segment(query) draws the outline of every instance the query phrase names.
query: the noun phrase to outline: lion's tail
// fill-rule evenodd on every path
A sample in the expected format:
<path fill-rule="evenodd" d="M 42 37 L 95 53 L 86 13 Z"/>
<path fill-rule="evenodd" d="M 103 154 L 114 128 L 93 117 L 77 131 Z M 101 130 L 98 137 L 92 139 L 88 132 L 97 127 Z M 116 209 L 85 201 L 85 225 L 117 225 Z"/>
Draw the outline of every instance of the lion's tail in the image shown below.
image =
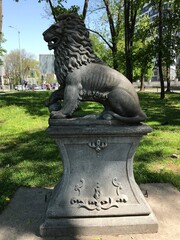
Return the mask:
<path fill-rule="evenodd" d="M 139 112 L 141 113 L 133 117 L 127 117 L 119 115 L 111 111 L 107 112 L 112 115 L 115 119 L 119 120 L 125 123 L 139 123 L 145 121 L 145 120 L 147 117 L 145 113 L 143 112 Z"/>

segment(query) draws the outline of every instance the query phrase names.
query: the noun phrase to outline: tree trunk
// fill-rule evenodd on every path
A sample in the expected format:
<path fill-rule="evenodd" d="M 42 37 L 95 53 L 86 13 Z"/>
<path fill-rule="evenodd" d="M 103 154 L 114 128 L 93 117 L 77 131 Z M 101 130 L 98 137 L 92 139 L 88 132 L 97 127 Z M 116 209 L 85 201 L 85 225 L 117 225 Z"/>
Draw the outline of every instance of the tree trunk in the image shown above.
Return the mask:
<path fill-rule="evenodd" d="M 170 93 L 171 92 L 170 81 L 170 68 L 168 65 L 166 68 L 166 75 L 167 87 L 166 92 Z"/>
<path fill-rule="evenodd" d="M 130 10 L 131 12 L 130 4 L 130 0 L 124 0 L 124 14 L 125 28 L 124 26 L 125 34 L 125 62 L 126 76 L 129 80 L 131 83 L 133 80 L 133 70 L 131 57 L 132 55 L 131 48 L 132 50 L 132 42 L 133 30 L 132 26 L 130 27 Z M 132 25 L 132 21 L 131 23 Z"/>
<path fill-rule="evenodd" d="M 158 6 L 159 18 L 159 26 L 158 30 L 159 34 L 159 41 L 158 58 L 158 62 L 159 74 L 161 89 L 161 93 L 160 98 L 163 99 L 164 99 L 165 95 L 164 87 L 164 83 L 162 67 L 162 45 L 163 41 L 162 36 L 162 32 L 163 28 L 162 23 L 162 15 L 163 9 L 162 4 L 162 0 L 159 0 Z"/>
<path fill-rule="evenodd" d="M 89 1 L 90 0 L 85 0 L 84 3 L 83 11 L 82 16 L 83 14 L 83 19 L 87 18 L 86 17 L 88 7 Z"/>
<path fill-rule="evenodd" d="M 113 58 L 113 68 L 117 70 L 118 70 L 117 52 L 117 35 L 118 35 L 115 28 L 113 18 L 112 12 L 111 12 L 109 0 L 103 0 L 104 2 L 104 4 L 106 8 L 107 15 L 110 28 L 111 35 L 112 45 L 111 49 Z"/>
<path fill-rule="evenodd" d="M 140 84 L 140 91 L 144 91 L 145 90 L 144 81 L 144 73 L 142 69 L 141 70 Z"/>
<path fill-rule="evenodd" d="M 111 50 L 112 50 L 113 62 L 113 68 L 117 70 L 118 70 L 119 65 L 118 67 L 117 54 L 117 46 L 115 43 L 114 45 Z"/>

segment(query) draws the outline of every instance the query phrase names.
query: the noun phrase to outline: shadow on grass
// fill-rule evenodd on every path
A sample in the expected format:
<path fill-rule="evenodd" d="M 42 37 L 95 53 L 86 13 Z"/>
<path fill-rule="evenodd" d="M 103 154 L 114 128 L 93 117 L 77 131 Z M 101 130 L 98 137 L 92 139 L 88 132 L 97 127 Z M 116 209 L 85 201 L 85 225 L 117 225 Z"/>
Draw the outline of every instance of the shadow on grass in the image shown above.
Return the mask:
<path fill-rule="evenodd" d="M 48 109 L 45 107 L 44 103 L 45 101 L 49 96 L 51 92 L 47 91 L 36 91 L 38 92 L 32 91 L 25 91 L 23 92 L 11 93 L 3 95 L 0 95 L 0 107 L 15 105 L 21 107 L 25 108 L 27 113 L 31 114 L 32 115 L 36 115 L 40 116 L 49 114 L 48 113 Z"/>
<path fill-rule="evenodd" d="M 23 186 L 54 186 L 59 180 L 63 171 L 62 163 L 60 160 L 60 156 L 57 147 L 53 141 L 46 135 L 44 131 L 39 131 L 33 133 L 25 132 L 19 135 L 14 137 L 12 143 L 7 144 L 2 147 L 0 155 L 0 166 L 1 170 L 0 177 L 0 210 L 2 210 L 8 201 L 16 191 L 18 187 Z"/>
<path fill-rule="evenodd" d="M 161 127 L 166 127 L 166 125 L 175 125 L 179 126 L 180 124 L 180 94 L 178 93 L 174 93 L 166 94 L 166 98 L 162 100 L 160 98 L 159 94 L 155 93 L 139 93 L 140 102 L 143 109 L 148 117 L 148 122 L 152 122 L 154 121 L 159 122 L 159 124 L 163 126 Z"/>
<path fill-rule="evenodd" d="M 135 156 L 135 160 L 138 162 L 150 163 L 151 162 L 157 162 L 164 157 L 165 157 L 166 152 L 166 148 L 169 148 L 169 146 L 164 146 L 160 143 L 156 143 L 153 137 L 149 138 L 145 136 L 141 141 L 140 144 L 141 145 L 137 148 Z M 158 138 L 156 141 L 159 140 Z M 156 146 L 161 145 L 158 147 Z"/>
<path fill-rule="evenodd" d="M 139 163 L 134 164 L 134 174 L 136 181 L 138 184 L 147 183 L 170 183 L 174 185 L 179 191 L 180 189 L 180 188 L 178 184 L 176 183 L 180 182 L 180 175 L 172 172 L 173 171 L 166 171 L 163 169 L 157 172 L 152 171 L 149 169 L 148 168 L 146 163 L 141 162 Z"/>
<path fill-rule="evenodd" d="M 41 91 L 43 92 L 27 91 L 28 92 L 23 91 L 25 92 L 20 92 L 2 95 L 0 95 L 0 107 L 2 107 L 14 105 L 25 108 L 27 113 L 38 116 L 49 115 L 48 109 L 44 104 L 45 100 L 49 97 L 52 92 L 53 91 Z M 79 108 L 75 111 L 74 115 L 75 117 L 80 116 L 82 116 L 90 114 L 97 114 L 103 110 L 103 106 L 101 104 L 93 102 L 81 102 Z"/>
<path fill-rule="evenodd" d="M 180 108 L 179 104 L 180 94 L 178 93 L 174 93 L 166 94 L 166 98 L 162 100 L 159 98 L 159 94 L 155 93 L 138 93 L 139 95 L 140 101 L 142 108 L 148 116 L 147 122 L 159 122 L 159 126 L 166 127 L 166 125 L 170 125 L 179 126 L 180 124 Z M 28 91 L 26 92 L 19 92 L 11 94 L 0 95 L 0 107 L 6 106 L 15 105 L 25 108 L 28 113 L 32 115 L 42 116 L 43 115 L 48 115 L 48 109 L 44 105 L 45 100 L 48 98 L 52 91 L 46 91 L 38 92 Z M 103 105 L 92 102 L 82 102 L 79 109 L 75 112 L 75 116 L 82 115 L 93 114 L 101 112 L 103 109 Z"/>
<path fill-rule="evenodd" d="M 167 167 L 163 167 L 167 162 L 170 163 L 175 164 L 178 170 L 178 159 L 173 161 L 170 157 L 173 152 L 172 153 L 172 146 L 170 145 L 174 143 L 174 141 L 168 144 L 168 140 L 163 140 L 164 144 L 161 143 L 163 142 L 158 142 L 159 138 L 155 139 L 151 136 L 149 139 L 146 135 L 141 141 L 141 142 L 136 151 L 133 168 L 135 178 L 138 184 L 143 183 L 170 183 L 174 185 L 179 191 L 180 189 L 180 176 L 178 172 L 179 171 L 174 171 L 174 169 L 168 169 Z M 157 167 L 161 165 L 161 168 Z"/>

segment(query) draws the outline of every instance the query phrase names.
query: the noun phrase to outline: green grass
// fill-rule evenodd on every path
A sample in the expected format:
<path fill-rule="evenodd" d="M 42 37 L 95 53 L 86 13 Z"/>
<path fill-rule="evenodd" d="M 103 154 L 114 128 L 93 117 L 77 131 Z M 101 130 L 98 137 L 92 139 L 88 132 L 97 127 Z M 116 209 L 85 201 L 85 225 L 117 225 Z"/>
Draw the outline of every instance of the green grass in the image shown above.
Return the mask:
<path fill-rule="evenodd" d="M 18 92 L 4 95 L 0 95 L 0 211 L 4 208 L 13 195 L 17 188 L 21 186 L 33 186 L 50 187 L 55 185 L 62 173 L 63 169 L 58 150 L 53 140 L 48 137 L 45 132 L 48 125 L 48 120 L 49 114 L 47 109 L 43 103 L 50 93 L 48 90 L 44 92 Z M 159 94 L 153 93 L 140 93 L 141 106 L 148 116 L 146 123 L 150 125 L 153 129 L 152 133 L 142 139 L 135 156 L 134 167 L 135 178 L 138 183 L 157 182 L 167 182 L 171 183 L 180 190 L 180 158 L 172 158 L 172 154 L 180 155 L 180 94 L 168 94 L 164 100 L 159 100 Z M 78 112 L 80 115 L 97 113 L 102 110 L 102 106 L 97 103 L 81 103 L 81 107 Z"/>
<path fill-rule="evenodd" d="M 145 111 L 148 117 L 146 123 L 152 127 L 153 129 L 152 133 L 144 137 L 141 142 L 138 148 L 135 156 L 134 171 L 136 180 L 138 183 L 159 182 L 167 182 L 171 183 L 180 190 L 180 98 L 180 94 L 174 93 L 167 94 L 164 100 L 159 100 L 159 94 L 155 93 L 141 93 L 139 96 L 143 110 Z M 173 158 L 173 154 L 175 154 L 178 158 Z"/>

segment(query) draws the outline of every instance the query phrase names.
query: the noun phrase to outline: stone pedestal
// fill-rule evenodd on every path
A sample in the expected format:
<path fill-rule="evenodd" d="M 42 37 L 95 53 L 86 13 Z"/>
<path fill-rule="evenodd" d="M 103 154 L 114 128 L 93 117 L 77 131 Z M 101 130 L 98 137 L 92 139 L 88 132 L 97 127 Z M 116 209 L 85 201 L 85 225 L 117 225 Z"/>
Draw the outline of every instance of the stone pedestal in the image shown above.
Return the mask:
<path fill-rule="evenodd" d="M 142 136 L 147 134 L 152 131 L 149 126 L 141 124 L 137 125 L 120 125 L 119 122 L 111 120 L 80 120 L 76 119 L 68 120 L 55 120 L 51 119 L 47 132 L 56 142 L 59 148 L 62 158 L 64 170 L 63 177 L 54 190 L 47 209 L 45 221 L 40 228 L 40 233 L 43 237 L 52 236 L 98 235 L 108 235 L 138 233 L 150 233 L 157 232 L 158 225 L 156 219 L 147 203 L 134 179 L 133 172 L 133 159 L 136 148 Z"/>

